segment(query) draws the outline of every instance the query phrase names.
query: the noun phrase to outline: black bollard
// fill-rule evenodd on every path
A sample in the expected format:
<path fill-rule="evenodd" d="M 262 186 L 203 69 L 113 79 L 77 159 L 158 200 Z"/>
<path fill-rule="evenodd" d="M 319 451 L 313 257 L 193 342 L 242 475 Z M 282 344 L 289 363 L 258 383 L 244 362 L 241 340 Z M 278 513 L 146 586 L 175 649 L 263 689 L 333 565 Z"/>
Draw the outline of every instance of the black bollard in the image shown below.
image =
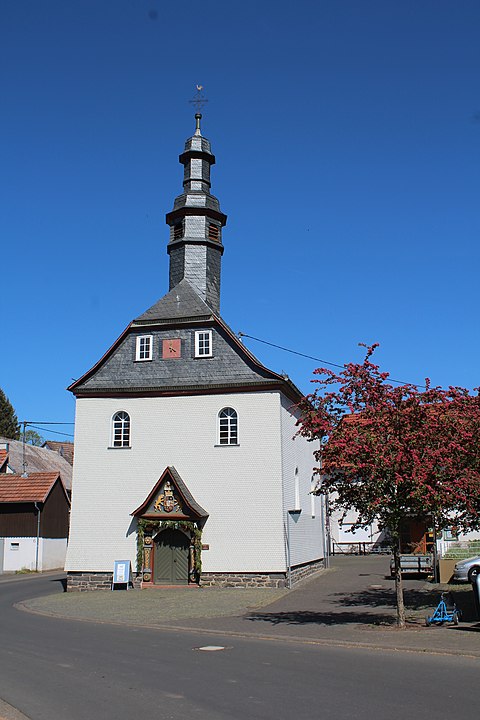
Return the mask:
<path fill-rule="evenodd" d="M 473 576 L 471 582 L 472 582 L 472 586 L 474 597 L 475 606 L 477 617 L 480 621 L 480 573 Z"/>

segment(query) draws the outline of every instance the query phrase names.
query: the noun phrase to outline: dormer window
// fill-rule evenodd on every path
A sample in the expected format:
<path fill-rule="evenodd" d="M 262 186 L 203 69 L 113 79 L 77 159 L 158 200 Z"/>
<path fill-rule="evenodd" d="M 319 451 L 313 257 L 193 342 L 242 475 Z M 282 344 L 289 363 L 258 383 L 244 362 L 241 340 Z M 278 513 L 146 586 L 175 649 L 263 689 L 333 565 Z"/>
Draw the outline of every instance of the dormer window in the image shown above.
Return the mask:
<path fill-rule="evenodd" d="M 213 353 L 212 342 L 212 330 L 208 330 L 204 331 L 195 331 L 195 358 L 206 357 L 211 357 Z"/>
<path fill-rule="evenodd" d="M 139 336 L 136 339 L 136 352 L 135 357 L 136 361 L 141 361 L 152 360 L 153 354 L 153 336 L 149 335 Z"/>

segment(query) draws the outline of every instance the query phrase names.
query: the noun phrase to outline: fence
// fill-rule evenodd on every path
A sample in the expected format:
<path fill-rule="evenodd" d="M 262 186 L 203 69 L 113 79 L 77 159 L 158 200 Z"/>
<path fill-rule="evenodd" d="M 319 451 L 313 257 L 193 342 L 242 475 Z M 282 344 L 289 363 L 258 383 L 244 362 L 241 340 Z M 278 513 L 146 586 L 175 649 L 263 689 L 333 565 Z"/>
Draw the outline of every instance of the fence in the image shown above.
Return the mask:
<path fill-rule="evenodd" d="M 443 559 L 463 559 L 474 556 L 480 556 L 480 540 L 473 540 L 471 541 L 457 541 L 453 543 L 449 542 L 447 547 L 442 555 Z"/>
<path fill-rule="evenodd" d="M 391 554 L 391 549 L 389 545 L 384 543 L 364 542 L 356 542 L 352 543 L 344 542 L 337 542 L 332 539 L 332 549 L 331 554 L 334 555 L 338 554 L 353 555 L 382 554 Z"/>

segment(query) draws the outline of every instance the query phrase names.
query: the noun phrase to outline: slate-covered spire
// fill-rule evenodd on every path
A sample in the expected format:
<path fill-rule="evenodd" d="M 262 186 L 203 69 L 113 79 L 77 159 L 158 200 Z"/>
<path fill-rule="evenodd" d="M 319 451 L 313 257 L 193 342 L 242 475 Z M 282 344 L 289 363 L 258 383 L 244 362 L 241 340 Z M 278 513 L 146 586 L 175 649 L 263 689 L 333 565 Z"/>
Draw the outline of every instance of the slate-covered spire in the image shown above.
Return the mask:
<path fill-rule="evenodd" d="M 170 228 L 170 238 L 167 248 L 170 258 L 169 289 L 173 289 L 182 279 L 186 279 L 193 287 L 197 293 L 215 313 L 219 314 L 220 300 L 220 281 L 221 257 L 223 253 L 222 230 L 226 223 L 227 217 L 221 212 L 217 198 L 210 193 L 210 168 L 216 162 L 211 150 L 210 142 L 201 135 L 200 123 L 202 116 L 199 112 L 195 114 L 196 128 L 194 135 L 186 141 L 184 152 L 179 156 L 179 160 L 184 166 L 184 192 L 175 199 L 173 210 L 166 215 L 166 221 Z"/>

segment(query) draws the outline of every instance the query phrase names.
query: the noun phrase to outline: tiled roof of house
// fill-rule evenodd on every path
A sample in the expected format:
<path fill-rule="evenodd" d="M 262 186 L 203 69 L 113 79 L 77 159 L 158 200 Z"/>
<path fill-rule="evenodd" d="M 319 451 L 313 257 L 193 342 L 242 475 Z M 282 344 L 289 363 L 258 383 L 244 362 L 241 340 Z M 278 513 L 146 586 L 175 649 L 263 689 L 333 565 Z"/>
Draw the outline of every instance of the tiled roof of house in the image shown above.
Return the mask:
<path fill-rule="evenodd" d="M 26 444 L 24 449 L 22 442 L 2 437 L 0 437 L 0 443 L 8 443 L 8 469 L 14 474 L 21 475 L 23 472 L 24 450 L 25 454 L 26 470 L 29 475 L 36 473 L 60 473 L 63 484 L 70 491 L 72 483 L 72 465 L 63 457 L 59 453 L 45 447 L 40 447 Z M 0 475 L 3 476 L 4 469 Z"/>
<path fill-rule="evenodd" d="M 45 502 L 48 495 L 55 482 L 60 478 L 59 473 L 33 473 L 27 477 L 22 477 L 21 475 L 5 474 L 0 474 L 0 503 L 41 502 Z"/>
<path fill-rule="evenodd" d="M 44 443 L 42 447 L 46 448 L 58 453 L 62 457 L 71 465 L 73 465 L 74 453 L 74 443 L 67 441 L 55 441 L 49 440 Z"/>
<path fill-rule="evenodd" d="M 0 449 L 0 471 L 5 464 L 8 458 L 8 454 L 7 450 L 3 449 Z"/>

